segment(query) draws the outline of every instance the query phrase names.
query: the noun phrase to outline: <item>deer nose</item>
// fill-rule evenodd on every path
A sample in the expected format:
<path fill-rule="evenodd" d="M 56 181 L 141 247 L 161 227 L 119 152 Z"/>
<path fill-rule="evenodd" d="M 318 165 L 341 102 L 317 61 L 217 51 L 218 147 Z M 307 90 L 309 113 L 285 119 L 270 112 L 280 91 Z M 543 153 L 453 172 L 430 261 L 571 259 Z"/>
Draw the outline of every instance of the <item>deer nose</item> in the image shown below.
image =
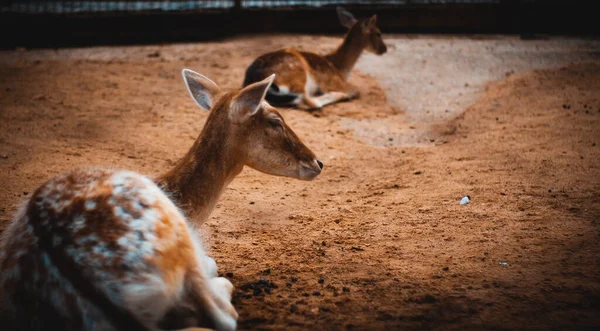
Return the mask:
<path fill-rule="evenodd" d="M 324 165 L 321 161 L 317 160 L 316 161 L 317 163 L 321 170 L 322 170 Z"/>

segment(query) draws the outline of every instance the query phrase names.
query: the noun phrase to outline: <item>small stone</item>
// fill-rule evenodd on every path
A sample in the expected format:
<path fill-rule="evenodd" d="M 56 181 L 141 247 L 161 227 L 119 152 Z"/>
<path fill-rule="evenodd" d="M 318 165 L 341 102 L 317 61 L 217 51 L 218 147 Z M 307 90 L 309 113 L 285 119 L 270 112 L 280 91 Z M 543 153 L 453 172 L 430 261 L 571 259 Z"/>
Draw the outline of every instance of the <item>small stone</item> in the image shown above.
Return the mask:
<path fill-rule="evenodd" d="M 323 284 L 325 280 L 323 277 L 320 277 L 318 281 L 319 284 Z"/>
<path fill-rule="evenodd" d="M 346 292 L 350 292 L 350 289 L 346 287 L 342 287 L 342 291 L 348 293 Z"/>
<path fill-rule="evenodd" d="M 249 204 L 252 205 L 256 203 L 254 201 L 250 201 Z"/>
<path fill-rule="evenodd" d="M 261 288 L 256 287 L 255 289 L 254 287 L 253 294 L 255 296 L 257 296 L 261 294 L 262 292 Z"/>
<path fill-rule="evenodd" d="M 29 194 L 29 192 L 25 191 L 24 190 L 23 195 L 25 195 L 25 196 Z"/>
<path fill-rule="evenodd" d="M 441 270 L 446 271 L 450 270 L 449 269 L 449 267 L 445 267 Z"/>
<path fill-rule="evenodd" d="M 224 275 L 226 275 L 226 277 L 231 278 L 233 278 L 233 273 L 232 272 L 228 272 Z"/>
<path fill-rule="evenodd" d="M 465 205 L 469 203 L 471 198 L 470 197 L 469 195 L 465 196 L 460 200 L 460 205 Z"/>
<path fill-rule="evenodd" d="M 271 272 L 270 268 L 268 268 L 264 270 L 263 271 L 262 273 L 266 275 L 269 275 Z"/>
<path fill-rule="evenodd" d="M 311 294 L 314 296 L 319 296 L 322 294 L 318 291 L 315 291 Z"/>
<path fill-rule="evenodd" d="M 292 282 L 297 282 L 298 278 L 296 276 L 292 276 L 291 279 Z"/>
<path fill-rule="evenodd" d="M 422 171 L 418 171 L 414 172 L 414 175 L 418 175 L 422 174 Z"/>

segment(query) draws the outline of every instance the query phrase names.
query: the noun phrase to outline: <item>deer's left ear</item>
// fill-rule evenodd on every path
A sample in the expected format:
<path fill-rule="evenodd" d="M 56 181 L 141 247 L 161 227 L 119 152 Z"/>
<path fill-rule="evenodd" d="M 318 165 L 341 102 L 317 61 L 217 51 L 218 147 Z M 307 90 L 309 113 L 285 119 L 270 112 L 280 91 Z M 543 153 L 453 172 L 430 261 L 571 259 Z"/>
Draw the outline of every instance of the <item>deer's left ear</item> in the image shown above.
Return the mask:
<path fill-rule="evenodd" d="M 230 117 L 234 122 L 241 123 L 257 113 L 260 108 L 262 103 L 265 98 L 267 92 L 274 80 L 275 74 L 272 75 L 261 81 L 250 85 L 242 89 L 233 99 L 231 104 Z"/>
<path fill-rule="evenodd" d="M 215 96 L 220 92 L 219 88 L 213 81 L 206 77 L 189 69 L 182 69 L 182 75 L 187 89 L 194 101 L 203 109 L 208 111 L 212 108 Z"/>
<path fill-rule="evenodd" d="M 357 21 L 351 13 L 345 9 L 339 6 L 336 9 L 340 23 L 343 26 L 349 29 L 352 28 Z"/>
<path fill-rule="evenodd" d="M 378 16 L 374 15 L 362 24 L 365 31 L 372 29 L 377 26 L 376 25 L 377 21 L 377 17 Z"/>

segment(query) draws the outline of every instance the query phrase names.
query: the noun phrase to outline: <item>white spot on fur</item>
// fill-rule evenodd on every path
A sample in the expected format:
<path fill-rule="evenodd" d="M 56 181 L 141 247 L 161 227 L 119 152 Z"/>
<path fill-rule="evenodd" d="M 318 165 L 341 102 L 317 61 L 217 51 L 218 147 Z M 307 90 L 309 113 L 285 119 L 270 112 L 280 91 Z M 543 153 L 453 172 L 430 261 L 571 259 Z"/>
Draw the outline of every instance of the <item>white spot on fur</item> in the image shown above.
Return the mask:
<path fill-rule="evenodd" d="M 77 232 L 84 228 L 86 225 L 86 220 L 84 216 L 80 214 L 79 214 L 74 217 L 72 222 L 71 225 L 73 232 Z"/>
<path fill-rule="evenodd" d="M 99 242 L 100 239 L 99 238 L 96 234 L 91 234 L 87 236 L 83 236 L 79 237 L 75 240 L 78 245 L 85 245 L 89 243 L 95 244 L 95 243 Z"/>
<path fill-rule="evenodd" d="M 97 204 L 96 201 L 92 200 L 87 200 L 85 203 L 85 209 L 89 211 L 95 209 Z"/>

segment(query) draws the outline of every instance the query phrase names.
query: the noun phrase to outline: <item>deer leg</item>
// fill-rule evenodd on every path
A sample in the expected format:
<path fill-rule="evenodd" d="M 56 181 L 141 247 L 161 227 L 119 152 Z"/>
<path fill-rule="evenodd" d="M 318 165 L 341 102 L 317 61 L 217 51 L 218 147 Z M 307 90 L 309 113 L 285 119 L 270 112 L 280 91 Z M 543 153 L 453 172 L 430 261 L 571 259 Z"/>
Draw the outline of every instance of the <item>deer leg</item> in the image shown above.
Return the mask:
<path fill-rule="evenodd" d="M 328 92 L 316 97 L 309 97 L 305 95 L 304 102 L 312 109 L 320 109 L 325 106 L 337 102 L 352 99 L 354 97 L 350 94 L 345 92 L 333 91 L 335 92 Z"/>
<path fill-rule="evenodd" d="M 213 328 L 217 330 L 235 330 L 237 324 L 238 314 L 230 301 L 233 286 L 227 279 L 220 277 L 212 277 L 206 278 L 201 271 L 192 269 L 188 271 L 186 283 L 186 296 L 189 304 L 195 312 L 197 326 Z M 198 261 L 202 264 L 206 261 Z"/>
<path fill-rule="evenodd" d="M 227 279 L 223 277 L 216 277 L 209 280 L 213 289 L 227 301 L 231 301 L 233 289 L 233 286 L 231 282 Z"/>
<path fill-rule="evenodd" d="M 217 277 L 218 273 L 218 268 L 216 262 L 211 258 L 207 256 L 204 256 L 203 259 L 204 265 L 204 269 L 206 272 L 207 276 L 211 277 Z"/>

